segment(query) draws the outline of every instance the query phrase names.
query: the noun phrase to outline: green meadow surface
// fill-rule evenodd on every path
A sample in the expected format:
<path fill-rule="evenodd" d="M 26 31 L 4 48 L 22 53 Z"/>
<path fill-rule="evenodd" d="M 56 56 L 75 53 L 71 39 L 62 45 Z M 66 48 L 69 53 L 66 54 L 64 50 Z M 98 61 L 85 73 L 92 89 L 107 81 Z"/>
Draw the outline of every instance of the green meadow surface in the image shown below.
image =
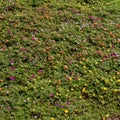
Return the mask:
<path fill-rule="evenodd" d="M 51 0 L 42 0 L 44 1 L 36 0 L 0 0 L 0 120 L 106 120 L 119 119 L 120 115 L 120 0 Z"/>

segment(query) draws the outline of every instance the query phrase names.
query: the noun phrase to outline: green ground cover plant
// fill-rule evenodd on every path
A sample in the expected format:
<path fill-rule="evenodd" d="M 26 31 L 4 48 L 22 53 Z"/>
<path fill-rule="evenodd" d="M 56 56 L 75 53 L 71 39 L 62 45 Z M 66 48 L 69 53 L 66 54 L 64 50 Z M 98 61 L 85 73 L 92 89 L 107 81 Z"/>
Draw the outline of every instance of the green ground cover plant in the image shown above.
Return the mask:
<path fill-rule="evenodd" d="M 120 0 L 107 0 L 103 1 L 95 0 L 46 0 L 41 1 L 37 0 L 1 0 L 0 4 L 0 75 L 0 120 L 77 120 L 105 120 L 120 119 Z"/>

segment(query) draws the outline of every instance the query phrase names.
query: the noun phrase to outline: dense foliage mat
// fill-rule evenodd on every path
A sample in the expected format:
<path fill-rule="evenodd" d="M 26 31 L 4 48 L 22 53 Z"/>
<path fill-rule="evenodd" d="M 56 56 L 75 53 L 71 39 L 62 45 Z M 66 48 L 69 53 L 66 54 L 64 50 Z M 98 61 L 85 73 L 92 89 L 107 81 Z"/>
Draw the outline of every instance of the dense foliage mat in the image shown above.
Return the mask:
<path fill-rule="evenodd" d="M 102 1 L 84 0 L 57 0 L 36 1 L 18 0 L 1 0 L 0 3 L 0 66 L 0 110 L 1 116 L 0 120 L 35 120 L 33 119 L 43 120 L 105 120 L 114 118 L 120 114 L 119 107 L 120 109 L 120 6 L 119 0 Z"/>

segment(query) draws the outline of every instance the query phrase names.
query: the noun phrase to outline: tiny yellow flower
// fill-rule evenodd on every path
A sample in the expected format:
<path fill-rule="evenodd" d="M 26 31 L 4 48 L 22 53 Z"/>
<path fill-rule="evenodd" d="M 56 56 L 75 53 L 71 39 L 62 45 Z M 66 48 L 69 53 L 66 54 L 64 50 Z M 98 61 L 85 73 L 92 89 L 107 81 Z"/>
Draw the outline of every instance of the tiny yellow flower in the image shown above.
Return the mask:
<path fill-rule="evenodd" d="M 118 89 L 115 89 L 112 91 L 117 92 L 118 92 Z"/>
<path fill-rule="evenodd" d="M 80 63 L 83 63 L 81 60 Z"/>
<path fill-rule="evenodd" d="M 72 89 L 71 87 L 71 91 L 74 91 L 73 87 Z"/>
<path fill-rule="evenodd" d="M 74 112 L 78 112 L 77 108 L 76 110 L 75 108 Z"/>
<path fill-rule="evenodd" d="M 92 70 L 88 70 L 90 74 L 91 72 L 92 74 Z"/>
<path fill-rule="evenodd" d="M 106 114 L 107 119 L 110 115 L 108 114 Z"/>
<path fill-rule="evenodd" d="M 98 64 L 98 62 L 95 62 L 95 64 Z"/>
<path fill-rule="evenodd" d="M 105 91 L 108 89 L 105 87 L 101 88 Z"/>
<path fill-rule="evenodd" d="M 83 84 L 86 86 L 88 86 L 88 84 Z"/>
<path fill-rule="evenodd" d="M 49 82 L 52 82 L 50 79 Z"/>
<path fill-rule="evenodd" d="M 117 72 L 118 76 L 120 73 L 120 72 Z"/>
<path fill-rule="evenodd" d="M 69 80 L 72 80 L 72 77 L 69 77 Z"/>
<path fill-rule="evenodd" d="M 105 83 L 108 83 L 108 80 L 104 80 Z"/>
<path fill-rule="evenodd" d="M 106 102 L 103 100 L 102 103 L 103 104 Z"/>
<path fill-rule="evenodd" d="M 100 96 L 100 98 L 103 98 L 103 96 Z"/>
<path fill-rule="evenodd" d="M 66 113 L 68 113 L 68 110 L 66 109 L 63 111 Z"/>
<path fill-rule="evenodd" d="M 85 58 L 83 58 L 81 59 L 85 60 Z"/>
<path fill-rule="evenodd" d="M 41 89 L 44 89 L 42 86 Z"/>
<path fill-rule="evenodd" d="M 106 118 L 104 116 L 102 120 L 106 120 Z"/>
<path fill-rule="evenodd" d="M 55 120 L 52 116 L 51 120 Z"/>
<path fill-rule="evenodd" d="M 94 98 L 96 95 L 94 92 L 93 94 Z"/>
<path fill-rule="evenodd" d="M 101 79 L 104 80 L 103 76 Z"/>
<path fill-rule="evenodd" d="M 84 69 L 86 69 L 86 66 L 83 66 Z"/>
<path fill-rule="evenodd" d="M 114 79 L 116 79 L 115 75 L 113 78 Z"/>
<path fill-rule="evenodd" d="M 80 99 L 82 99 L 82 96 L 79 96 Z"/>
<path fill-rule="evenodd" d="M 120 83 L 120 79 L 115 82 Z"/>
<path fill-rule="evenodd" d="M 36 78 L 34 78 L 33 81 L 36 82 Z"/>
<path fill-rule="evenodd" d="M 85 87 L 82 89 L 82 93 L 85 93 L 86 92 L 86 88 Z"/>

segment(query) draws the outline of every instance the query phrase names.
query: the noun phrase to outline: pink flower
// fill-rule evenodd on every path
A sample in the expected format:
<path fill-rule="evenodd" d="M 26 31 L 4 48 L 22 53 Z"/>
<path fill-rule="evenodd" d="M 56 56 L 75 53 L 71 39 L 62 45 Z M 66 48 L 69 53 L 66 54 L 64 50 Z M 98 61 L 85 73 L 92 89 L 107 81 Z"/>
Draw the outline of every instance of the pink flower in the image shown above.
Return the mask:
<path fill-rule="evenodd" d="M 110 55 L 106 54 L 105 53 L 104 58 L 108 59 L 110 57 L 108 56 Z"/>
<path fill-rule="evenodd" d="M 49 97 L 53 97 L 53 94 L 51 93 L 50 92 Z"/>
<path fill-rule="evenodd" d="M 78 79 L 79 77 L 77 75 L 73 78 Z"/>
<path fill-rule="evenodd" d="M 60 108 L 64 108 L 66 106 L 62 106 L 61 104 Z"/>
<path fill-rule="evenodd" d="M 70 75 L 74 74 L 74 72 L 70 72 Z"/>
<path fill-rule="evenodd" d="M 70 102 L 68 101 L 65 103 L 68 105 L 70 105 Z"/>
<path fill-rule="evenodd" d="M 98 18 L 94 18 L 94 22 L 95 21 L 101 20 Z"/>
<path fill-rule="evenodd" d="M 94 19 L 92 15 L 89 16 L 90 19 Z"/>
<path fill-rule="evenodd" d="M 58 107 L 59 106 L 58 103 L 54 103 L 56 104 L 54 105 Z"/>
<path fill-rule="evenodd" d="M 6 109 L 7 111 L 11 111 L 11 107 L 7 107 Z"/>
<path fill-rule="evenodd" d="M 20 50 L 23 51 L 26 49 L 22 47 L 21 46 Z"/>
<path fill-rule="evenodd" d="M 115 48 L 115 45 L 113 45 L 110 47 Z"/>
<path fill-rule="evenodd" d="M 66 80 L 69 80 L 69 77 L 66 77 Z"/>
<path fill-rule="evenodd" d="M 15 78 L 14 76 L 11 76 L 10 79 L 11 80 L 13 81 Z"/>
<path fill-rule="evenodd" d="M 38 69 L 38 74 L 42 74 L 43 70 L 41 68 L 39 71 Z"/>
<path fill-rule="evenodd" d="M 72 64 L 72 60 L 69 60 L 69 64 Z"/>
<path fill-rule="evenodd" d="M 13 24 L 13 21 L 10 21 L 10 24 Z"/>
<path fill-rule="evenodd" d="M 33 36 L 31 39 L 32 39 L 32 41 L 36 40 L 36 37 Z"/>
<path fill-rule="evenodd" d="M 33 80 L 35 77 L 34 73 L 31 77 Z"/>
<path fill-rule="evenodd" d="M 98 51 L 97 54 L 102 55 L 103 54 L 102 51 Z"/>
<path fill-rule="evenodd" d="M 14 71 L 15 69 L 15 67 L 10 67 L 10 70 Z"/>
<path fill-rule="evenodd" d="M 111 52 L 111 56 L 114 58 L 117 58 L 119 55 L 117 53 L 113 52 Z"/>
<path fill-rule="evenodd" d="M 8 29 L 7 34 L 11 34 L 11 31 L 9 30 Z"/>

